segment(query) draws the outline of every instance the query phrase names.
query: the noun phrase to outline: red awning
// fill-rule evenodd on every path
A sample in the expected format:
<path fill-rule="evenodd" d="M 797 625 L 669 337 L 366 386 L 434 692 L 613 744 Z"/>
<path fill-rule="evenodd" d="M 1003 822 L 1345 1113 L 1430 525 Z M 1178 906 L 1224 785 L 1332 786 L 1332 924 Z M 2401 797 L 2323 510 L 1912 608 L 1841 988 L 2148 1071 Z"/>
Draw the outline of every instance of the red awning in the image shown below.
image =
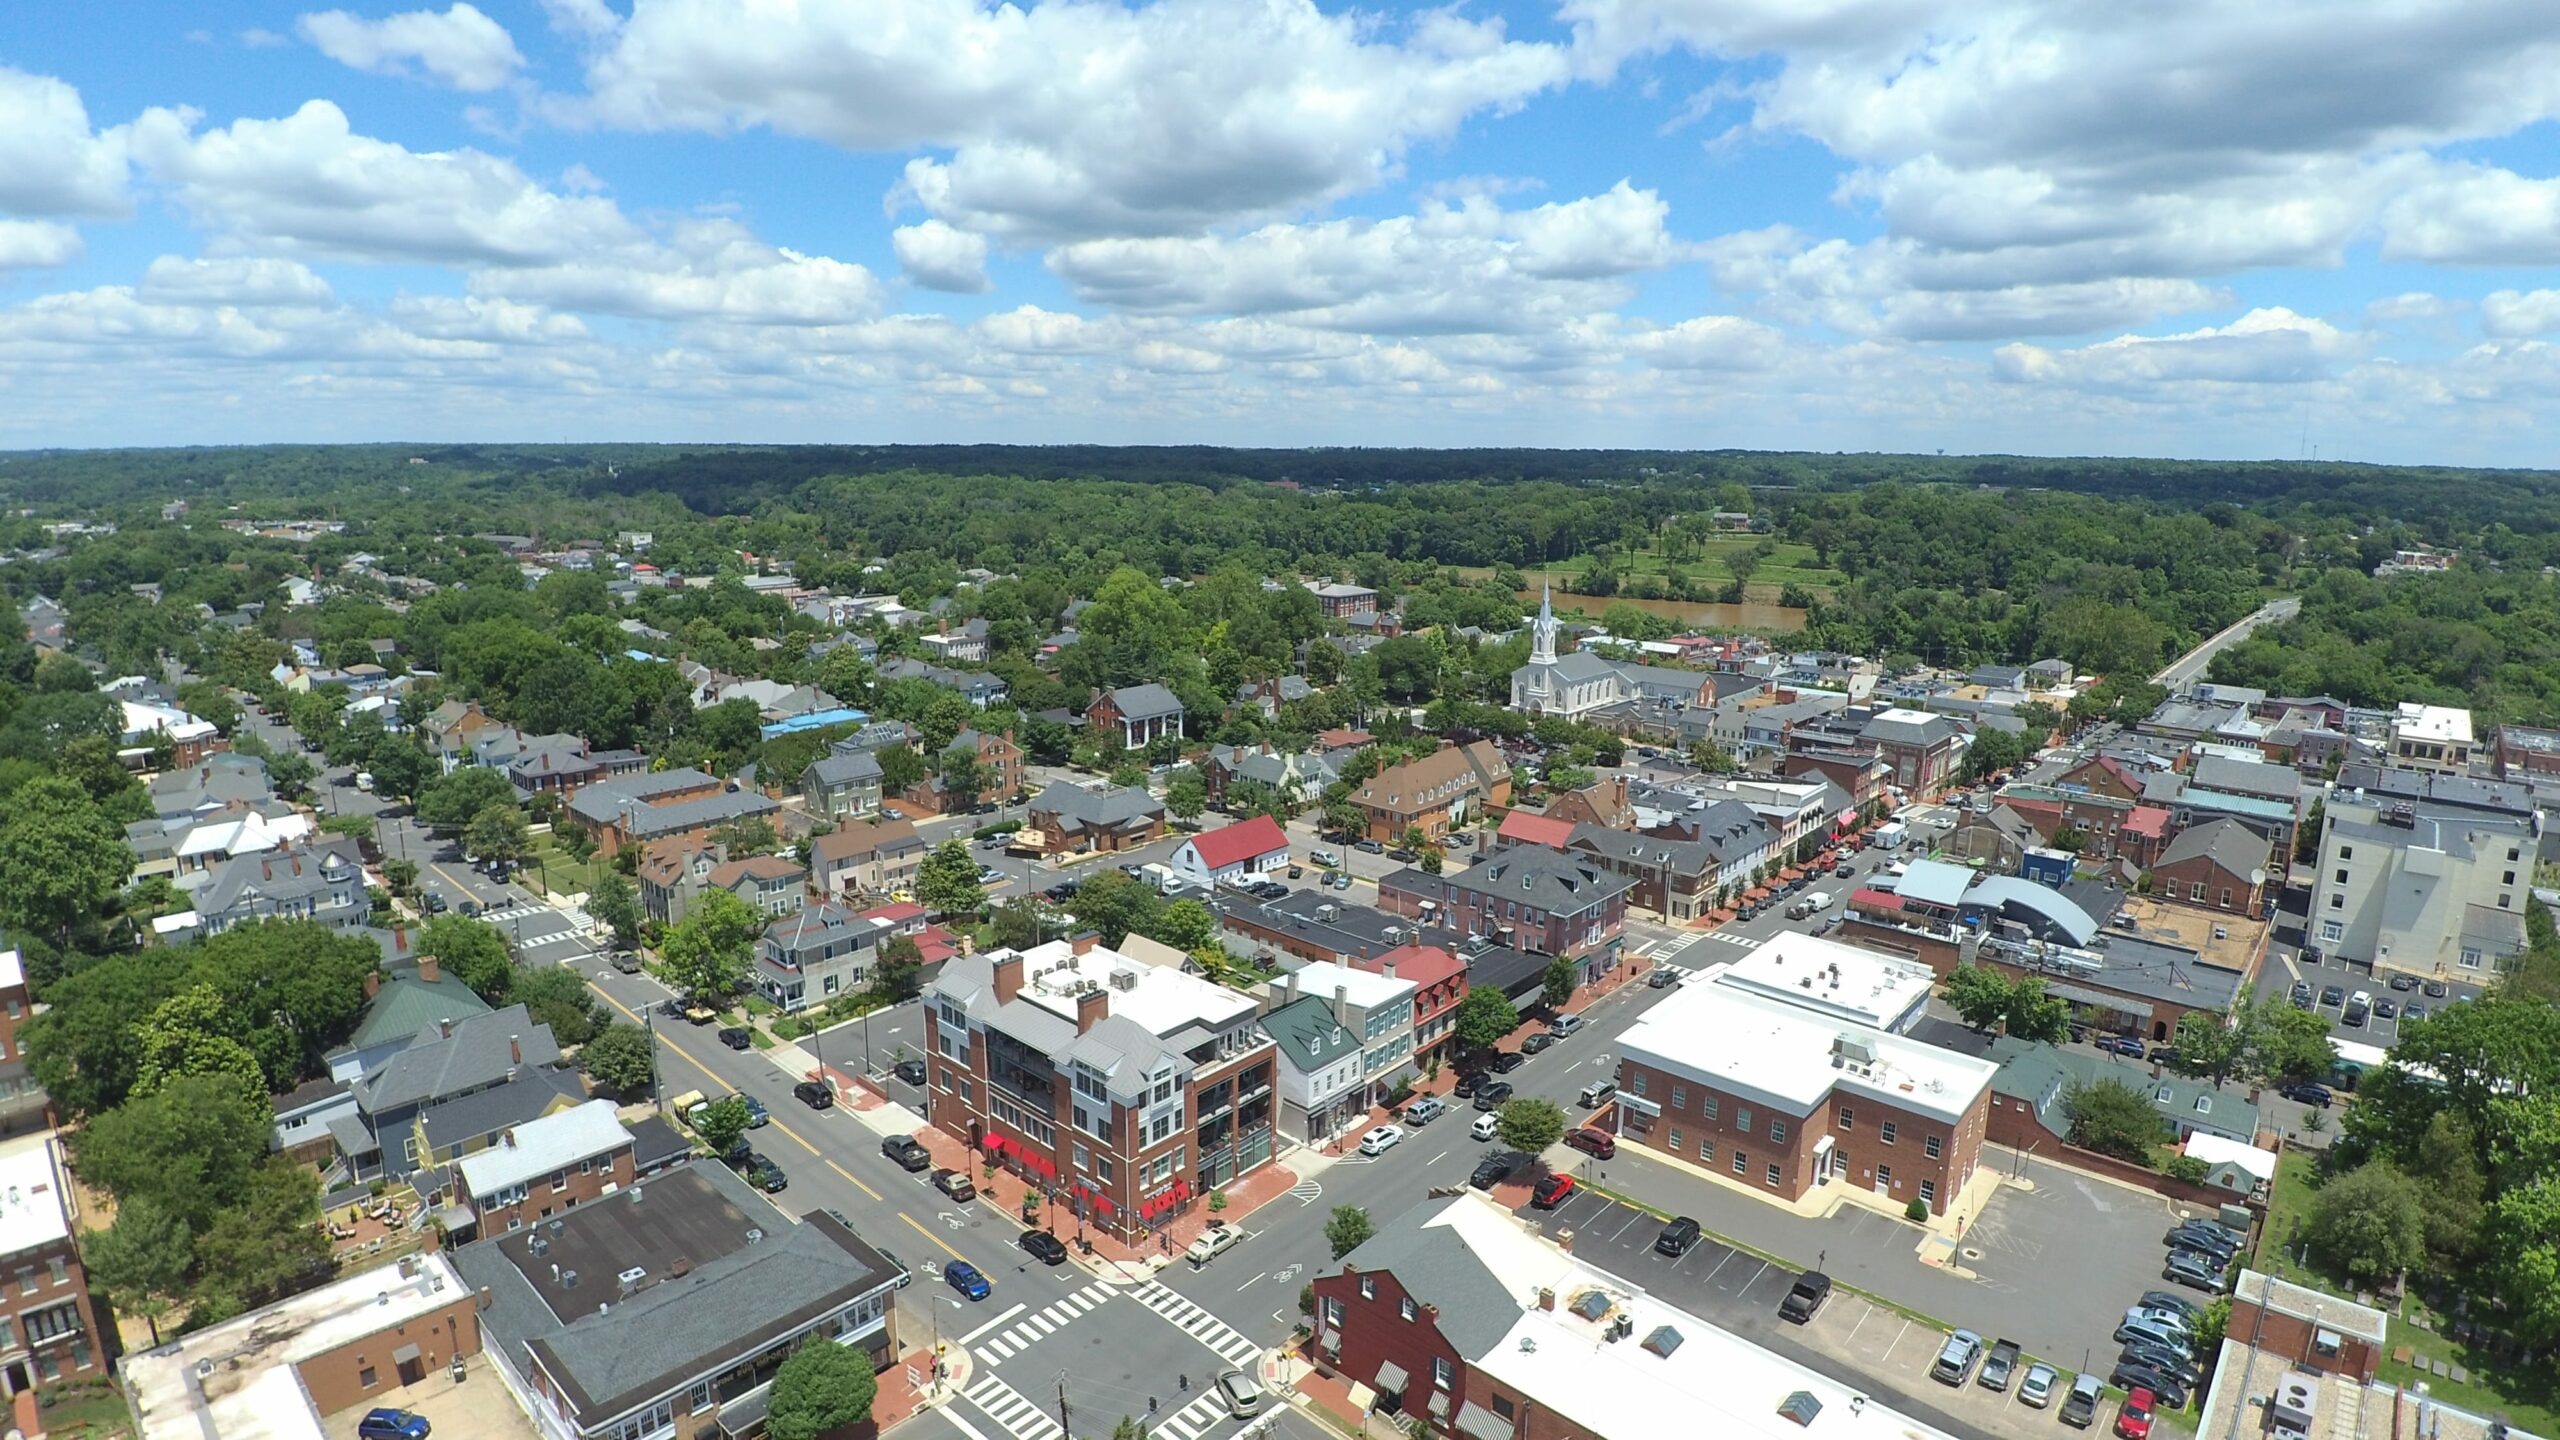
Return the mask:
<path fill-rule="evenodd" d="M 990 1155 L 1002 1154 L 1007 1144 L 1002 1136 L 990 1132 L 981 1137 L 981 1145 L 984 1151 Z"/>
<path fill-rule="evenodd" d="M 1098 1193 L 1093 1193 L 1092 1198 L 1102 1214 L 1107 1215 L 1116 1212 L 1116 1207 L 1109 1198 Z"/>

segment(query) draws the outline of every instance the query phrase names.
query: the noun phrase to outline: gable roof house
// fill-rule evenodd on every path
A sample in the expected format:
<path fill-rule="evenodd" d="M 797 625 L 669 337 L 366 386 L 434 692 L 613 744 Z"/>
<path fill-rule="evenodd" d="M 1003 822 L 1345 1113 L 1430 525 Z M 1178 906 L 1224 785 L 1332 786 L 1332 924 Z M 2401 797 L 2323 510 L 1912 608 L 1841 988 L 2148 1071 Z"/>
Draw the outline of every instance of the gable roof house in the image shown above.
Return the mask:
<path fill-rule="evenodd" d="M 909 820 L 897 818 L 873 822 L 850 821 L 810 842 L 813 887 L 823 896 L 842 898 L 855 895 L 882 896 L 911 888 L 928 847 Z"/>
<path fill-rule="evenodd" d="M 1267 815 L 1257 815 L 1241 822 L 1185 838 L 1167 863 L 1176 876 L 1192 884 L 1203 886 L 1248 881 L 1287 865 L 1290 842 L 1277 821 Z"/>
<path fill-rule="evenodd" d="M 869 965 L 882 941 L 899 932 L 892 922 L 861 915 L 837 900 L 810 901 L 770 925 L 757 942 L 755 983 L 761 992 L 786 1011 L 797 1011 L 813 1001 L 821 1002 L 865 988 Z"/>
<path fill-rule="evenodd" d="M 238 925 L 264 919 L 311 919 L 342 931 L 363 927 L 372 912 L 362 869 L 346 847 L 314 846 L 282 852 L 256 852 L 237 855 L 209 871 L 195 890 L 194 906 L 203 935 L 218 935 Z"/>
<path fill-rule="evenodd" d="M 1143 845 L 1164 836 L 1166 824 L 1163 804 L 1144 789 L 1103 786 L 1091 788 L 1060 780 L 1046 787 L 1026 808 L 1025 828 L 1045 853 L 1058 854 L 1088 851 L 1116 851 Z"/>
<path fill-rule="evenodd" d="M 1310 800 L 1340 777 L 1336 763 L 1321 752 L 1283 754 L 1267 743 L 1253 746 L 1213 746 L 1199 764 L 1207 799 L 1214 806 L 1226 806 L 1229 788 L 1240 780 L 1269 787 L 1276 794 Z"/>
<path fill-rule="evenodd" d="M 2155 891 L 2164 901 L 2254 917 L 2259 914 L 2270 873 L 2268 840 L 2237 820 L 2225 818 L 2190 827 L 2170 841 L 2151 870 Z"/>
<path fill-rule="evenodd" d="M 331 1125 L 332 1142 L 356 1179 L 403 1178 L 435 1162 L 418 1122 L 424 1113 L 560 1064 L 561 1052 L 548 1026 L 534 1021 L 521 1003 L 483 1014 L 462 1016 L 422 1028 L 413 1041 L 350 1085 L 357 1113 Z M 441 1128 L 453 1135 L 446 1148 L 457 1151 L 474 1133 L 464 1117 L 452 1114 Z"/>
<path fill-rule="evenodd" d="M 770 917 L 784 916 L 800 906 L 808 877 L 806 868 L 776 855 L 755 855 L 725 862 L 707 874 L 707 885 L 732 892 L 756 911 Z"/>
<path fill-rule="evenodd" d="M 1366 837 L 1385 843 L 1401 843 L 1411 829 L 1419 827 L 1427 839 L 1436 842 L 1477 814 L 1509 804 L 1512 787 L 1510 767 L 1492 741 L 1480 740 L 1466 745 L 1446 745 L 1432 754 L 1385 768 L 1353 794 L 1353 801 L 1363 813 Z"/>
<path fill-rule="evenodd" d="M 644 913 L 663 927 L 670 927 L 682 921 L 692 902 L 709 883 L 711 872 L 725 861 L 725 848 L 694 836 L 678 835 L 650 844 L 635 873 L 636 885 Z"/>
<path fill-rule="evenodd" d="M 1162 684 L 1149 683 L 1110 690 L 1097 697 L 1086 713 L 1086 725 L 1099 735 L 1114 739 L 1125 748 L 1141 748 L 1164 734 L 1180 738 L 1184 733 L 1185 710 L 1180 700 Z"/>

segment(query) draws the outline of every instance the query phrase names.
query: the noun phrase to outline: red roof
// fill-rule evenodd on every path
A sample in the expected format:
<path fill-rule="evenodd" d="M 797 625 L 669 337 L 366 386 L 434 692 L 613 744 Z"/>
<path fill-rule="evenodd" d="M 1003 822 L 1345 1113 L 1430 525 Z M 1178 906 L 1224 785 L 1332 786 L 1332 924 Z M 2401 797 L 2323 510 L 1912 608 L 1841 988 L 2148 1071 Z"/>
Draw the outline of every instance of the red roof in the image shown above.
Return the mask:
<path fill-rule="evenodd" d="M 919 950 L 921 963 L 930 964 L 948 960 L 963 952 L 959 939 L 939 925 L 931 925 L 913 935 Z"/>
<path fill-rule="evenodd" d="M 1889 910 L 1897 910 L 1903 907 L 1899 896 L 1891 892 L 1867 888 L 1861 888 L 1853 892 L 1850 903 L 1854 907 L 1861 906 Z"/>
<path fill-rule="evenodd" d="M 2120 826 L 2120 831 L 2150 838 L 2164 837 L 2166 828 L 2172 817 L 2166 809 L 2150 806 L 2135 806 Z"/>
<path fill-rule="evenodd" d="M 1570 841 L 1574 827 L 1571 822 L 1524 810 L 1514 809 L 1506 815 L 1497 833 L 1500 838 L 1562 851 Z"/>
<path fill-rule="evenodd" d="M 1277 821 L 1267 814 L 1196 836 L 1190 842 L 1205 869 L 1213 873 L 1251 859 L 1287 850 L 1288 840 Z"/>
<path fill-rule="evenodd" d="M 1382 975 L 1390 962 L 1395 966 L 1395 979 L 1409 980 L 1421 987 L 1428 987 L 1466 973 L 1466 965 L 1449 951 L 1438 947 L 1420 944 L 1406 944 L 1372 959 L 1354 959 L 1354 968 Z"/>
<path fill-rule="evenodd" d="M 921 918 L 927 913 L 921 905 L 909 902 L 897 903 L 863 912 L 861 918 L 883 921 L 895 925 Z"/>

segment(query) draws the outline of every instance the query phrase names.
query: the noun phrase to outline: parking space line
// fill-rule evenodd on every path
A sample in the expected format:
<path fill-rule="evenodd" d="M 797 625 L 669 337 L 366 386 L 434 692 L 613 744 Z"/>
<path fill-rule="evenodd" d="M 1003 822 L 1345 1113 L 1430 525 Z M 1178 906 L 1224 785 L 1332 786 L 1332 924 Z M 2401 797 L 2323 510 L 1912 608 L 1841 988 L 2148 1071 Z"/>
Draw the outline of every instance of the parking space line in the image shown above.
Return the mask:
<path fill-rule="evenodd" d="M 1645 1213 L 1632 1207 L 1627 1207 L 1630 1212 L 1630 1218 L 1610 1237 L 1610 1241 L 1613 1245 L 1628 1229 L 1633 1227 L 1639 1220 L 1646 1218 Z"/>
<path fill-rule="evenodd" d="M 1843 1341 L 1844 1346 L 1854 1343 L 1856 1337 L 1863 1327 L 1867 1319 L 1872 1318 L 1878 1311 L 1878 1307 L 1870 1303 L 1861 1301 L 1862 1313 L 1849 1334 Z"/>
<path fill-rule="evenodd" d="M 1893 1341 L 1888 1343 L 1885 1349 L 1879 1356 L 1879 1364 L 1891 1354 L 1911 1327 L 1911 1321 L 1906 1317 L 1901 1328 L 1897 1331 Z"/>
<path fill-rule="evenodd" d="M 1727 1246 L 1724 1255 L 1719 1261 L 1715 1269 L 1710 1271 L 1707 1276 L 1703 1277 L 1702 1283 L 1712 1283 L 1716 1274 L 1739 1252 Z"/>

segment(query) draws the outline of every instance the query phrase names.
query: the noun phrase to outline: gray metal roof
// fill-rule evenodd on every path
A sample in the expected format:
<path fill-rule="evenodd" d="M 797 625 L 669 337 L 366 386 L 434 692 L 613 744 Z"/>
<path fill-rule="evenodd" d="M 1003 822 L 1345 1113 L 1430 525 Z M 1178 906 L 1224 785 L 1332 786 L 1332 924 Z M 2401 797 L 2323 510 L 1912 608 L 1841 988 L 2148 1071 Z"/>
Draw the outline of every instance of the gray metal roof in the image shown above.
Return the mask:
<path fill-rule="evenodd" d="M 1956 907 L 1975 878 L 1975 872 L 1964 867 L 1931 860 L 1914 860 L 1892 889 L 1901 898 L 1951 909 Z"/>
<path fill-rule="evenodd" d="M 2157 864 L 2164 866 L 2203 857 L 2225 871 L 2238 875 L 2264 877 L 2270 853 L 2267 840 L 2237 820 L 2225 818 L 2190 827 L 2179 834 L 2164 850 Z"/>
<path fill-rule="evenodd" d="M 487 1086 L 503 1078 L 510 1069 L 557 1065 L 561 1054 L 549 1026 L 531 1020 L 526 1006 L 520 1003 L 490 1013 L 456 1020 L 448 1037 L 432 1027 L 422 1030 L 418 1042 L 386 1061 L 378 1070 L 356 1082 L 355 1093 L 367 1112 L 375 1114 Z"/>
<path fill-rule="evenodd" d="M 1117 688 L 1109 694 L 1125 720 L 1142 720 L 1184 713 L 1184 708 L 1179 699 L 1165 686 L 1155 683 Z"/>
<path fill-rule="evenodd" d="M 544 1115 L 558 1100 L 582 1101 L 587 1098 L 584 1084 L 576 1070 L 543 1067 L 527 1071 L 500 1084 L 472 1092 L 423 1110 L 419 1117 L 429 1143 L 438 1148 L 457 1145 L 513 1125 L 521 1125 Z"/>
<path fill-rule="evenodd" d="M 1302 1073 L 1312 1073 L 1361 1051 L 1361 1038 L 1337 1022 L 1324 998 L 1308 995 L 1276 1008 L 1263 1016 L 1260 1024 L 1292 1066 Z"/>
<path fill-rule="evenodd" d="M 876 756 L 868 751 L 858 750 L 850 753 L 832 753 L 812 763 L 804 773 L 804 783 L 826 786 L 841 786 L 879 778 L 882 772 Z"/>
<path fill-rule="evenodd" d="M 2056 890 L 2036 882 L 2012 876 L 1986 876 L 1965 895 L 1962 903 L 1968 908 L 1979 907 L 2003 912 L 2024 911 L 2034 928 L 2049 932 L 2075 946 L 2087 945 L 2096 935 L 2099 925 L 2084 910 Z"/>
<path fill-rule="evenodd" d="M 1406 1209 L 1345 1257 L 1341 1266 L 1355 1272 L 1389 1271 L 1405 1291 L 1438 1306 L 1437 1327 L 1462 1358 L 1473 1361 L 1491 1352 L 1512 1329 L 1527 1302 L 1525 1297 L 1514 1296 L 1475 1254 L 1455 1228 L 1427 1224 L 1446 1207 L 1417 1205 Z"/>
<path fill-rule="evenodd" d="M 1067 830 L 1091 826 L 1115 827 L 1161 816 L 1163 805 L 1144 789 L 1105 786 L 1098 791 L 1065 781 L 1055 781 L 1048 786 L 1029 804 L 1027 814 L 1056 816 Z"/>

